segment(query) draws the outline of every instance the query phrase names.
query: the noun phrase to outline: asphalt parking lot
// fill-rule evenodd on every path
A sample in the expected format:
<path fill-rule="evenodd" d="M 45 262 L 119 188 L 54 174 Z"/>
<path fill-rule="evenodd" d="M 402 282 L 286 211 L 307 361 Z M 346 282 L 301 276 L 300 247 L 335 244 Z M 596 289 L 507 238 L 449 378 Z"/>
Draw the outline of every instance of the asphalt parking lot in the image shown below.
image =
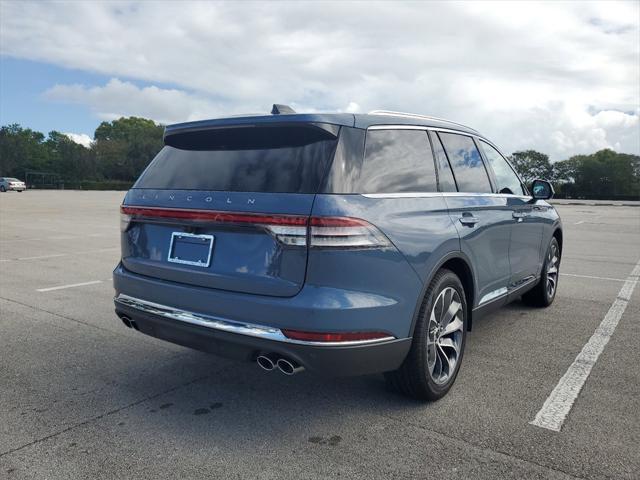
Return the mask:
<path fill-rule="evenodd" d="M 640 478 L 640 288 L 635 288 L 640 256 L 640 207 L 593 205 L 558 205 L 565 227 L 564 252 L 557 301 L 547 310 L 532 309 L 518 302 L 474 324 L 458 380 L 449 395 L 435 404 L 420 404 L 387 391 L 381 376 L 328 380 L 306 373 L 290 377 L 262 371 L 254 364 L 236 363 L 153 339 L 123 326 L 113 313 L 111 273 L 119 258 L 118 208 L 123 192 L 30 191 L 0 194 L 0 478 L 331 478 Z M 624 285 L 630 298 L 559 432 L 530 424 L 619 297 Z"/>

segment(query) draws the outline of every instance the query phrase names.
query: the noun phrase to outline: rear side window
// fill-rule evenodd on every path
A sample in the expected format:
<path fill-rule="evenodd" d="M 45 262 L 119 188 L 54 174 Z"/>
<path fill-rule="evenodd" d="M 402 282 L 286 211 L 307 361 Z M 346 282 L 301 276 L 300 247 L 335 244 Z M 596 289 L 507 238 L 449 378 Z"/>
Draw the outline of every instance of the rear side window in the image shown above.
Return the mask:
<path fill-rule="evenodd" d="M 441 139 L 448 156 L 460 192 L 485 193 L 492 193 L 491 186 L 488 175 L 479 152 L 472 138 L 467 136 L 448 133 L 438 133 Z"/>
<path fill-rule="evenodd" d="M 521 195 L 525 193 L 519 179 L 511 167 L 501 154 L 497 150 L 487 143 L 481 140 L 480 143 L 481 147 L 493 170 L 497 181 L 497 189 L 499 193 Z"/>
<path fill-rule="evenodd" d="M 203 131 L 167 139 L 171 144 L 164 147 L 136 183 L 134 188 L 153 189 L 296 193 L 316 193 L 335 150 L 337 139 L 335 134 L 319 128 L 299 127 L 266 127 L 232 128 L 221 131 Z"/>
<path fill-rule="evenodd" d="M 354 186 L 354 193 L 389 193 L 412 192 L 437 192 L 435 168 L 427 133 L 421 130 L 369 130 L 366 136 L 365 151 L 363 163 L 359 177 Z"/>
<path fill-rule="evenodd" d="M 436 133 L 431 131 L 430 135 L 432 142 L 438 173 L 439 190 L 442 192 L 456 192 L 457 190 L 454 178 L 447 158 L 443 147 Z"/>

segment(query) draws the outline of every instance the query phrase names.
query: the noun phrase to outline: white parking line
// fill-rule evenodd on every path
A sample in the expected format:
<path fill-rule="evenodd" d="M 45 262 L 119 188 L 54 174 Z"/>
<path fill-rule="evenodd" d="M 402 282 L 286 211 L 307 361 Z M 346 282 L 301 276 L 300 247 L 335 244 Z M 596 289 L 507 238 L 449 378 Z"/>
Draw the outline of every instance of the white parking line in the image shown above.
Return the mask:
<path fill-rule="evenodd" d="M 120 247 L 107 247 L 109 248 L 104 248 L 92 250 L 82 251 L 71 253 L 52 254 L 46 255 L 35 256 L 27 257 L 22 257 L 11 259 L 0 259 L 0 262 L 23 261 L 34 260 L 72 256 L 88 254 L 106 252 L 120 250 Z"/>
<path fill-rule="evenodd" d="M 32 260 L 43 259 L 60 257 L 68 255 L 69 254 L 49 254 L 51 255 L 46 255 L 27 257 L 22 257 L 16 259 L 21 261 L 26 260 Z M 7 260 L 11 262 L 11 259 Z"/>
<path fill-rule="evenodd" d="M 112 236 L 116 237 L 119 232 L 117 230 L 111 233 L 97 233 L 85 235 L 56 235 L 44 237 L 13 238 L 7 239 L 0 239 L 0 243 L 21 242 L 41 241 L 58 240 L 67 240 L 83 238 L 96 237 L 108 237 Z"/>
<path fill-rule="evenodd" d="M 574 225 L 577 225 L 582 224 L 586 221 L 583 220 L 581 221 L 575 222 Z"/>
<path fill-rule="evenodd" d="M 541 409 L 530 424 L 554 431 L 559 432 L 576 399 L 588 377 L 599 356 L 605 348 L 626 308 L 640 276 L 640 260 L 631 272 L 604 318 L 592 336 L 546 400 Z"/>
<path fill-rule="evenodd" d="M 38 292 L 46 292 L 64 289 L 92 285 L 102 283 L 102 281 L 100 280 L 97 280 L 93 281 L 85 282 L 81 283 L 64 285 L 52 287 L 47 288 L 37 289 Z"/>
<path fill-rule="evenodd" d="M 627 280 L 617 278 L 596 276 L 584 275 L 574 274 L 562 273 L 559 275 L 564 276 L 568 276 L 580 278 L 584 278 L 601 280 L 610 281 L 624 282 Z"/>

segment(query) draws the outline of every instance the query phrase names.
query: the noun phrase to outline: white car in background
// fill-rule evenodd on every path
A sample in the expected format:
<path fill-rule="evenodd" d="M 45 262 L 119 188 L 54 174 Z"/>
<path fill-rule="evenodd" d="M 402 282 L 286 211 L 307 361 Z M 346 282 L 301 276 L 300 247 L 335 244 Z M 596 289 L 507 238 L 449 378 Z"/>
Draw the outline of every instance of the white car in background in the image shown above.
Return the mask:
<path fill-rule="evenodd" d="M 9 177 L 0 177 L 0 191 L 5 192 L 10 190 L 14 190 L 20 192 L 26 190 L 26 186 L 24 182 L 18 179 Z"/>

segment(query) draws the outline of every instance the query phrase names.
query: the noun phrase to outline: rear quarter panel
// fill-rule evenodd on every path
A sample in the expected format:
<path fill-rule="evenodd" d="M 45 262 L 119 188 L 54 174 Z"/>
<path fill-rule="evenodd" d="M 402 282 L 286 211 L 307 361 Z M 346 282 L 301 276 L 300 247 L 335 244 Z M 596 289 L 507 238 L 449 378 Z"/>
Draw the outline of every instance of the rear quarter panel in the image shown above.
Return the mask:
<path fill-rule="evenodd" d="M 445 256 L 460 249 L 458 234 L 449 215 L 443 198 L 438 195 L 421 198 L 372 198 L 358 194 L 344 195 L 321 195 L 316 196 L 312 215 L 325 216 L 345 216 L 358 218 L 368 221 L 382 231 L 393 244 L 393 248 L 381 250 L 355 250 L 339 251 L 310 249 L 306 284 L 329 285 L 344 289 L 377 294 L 392 298 L 396 305 L 392 317 L 385 320 L 394 324 L 393 331 L 410 337 L 415 313 L 421 302 L 425 286 Z"/>

